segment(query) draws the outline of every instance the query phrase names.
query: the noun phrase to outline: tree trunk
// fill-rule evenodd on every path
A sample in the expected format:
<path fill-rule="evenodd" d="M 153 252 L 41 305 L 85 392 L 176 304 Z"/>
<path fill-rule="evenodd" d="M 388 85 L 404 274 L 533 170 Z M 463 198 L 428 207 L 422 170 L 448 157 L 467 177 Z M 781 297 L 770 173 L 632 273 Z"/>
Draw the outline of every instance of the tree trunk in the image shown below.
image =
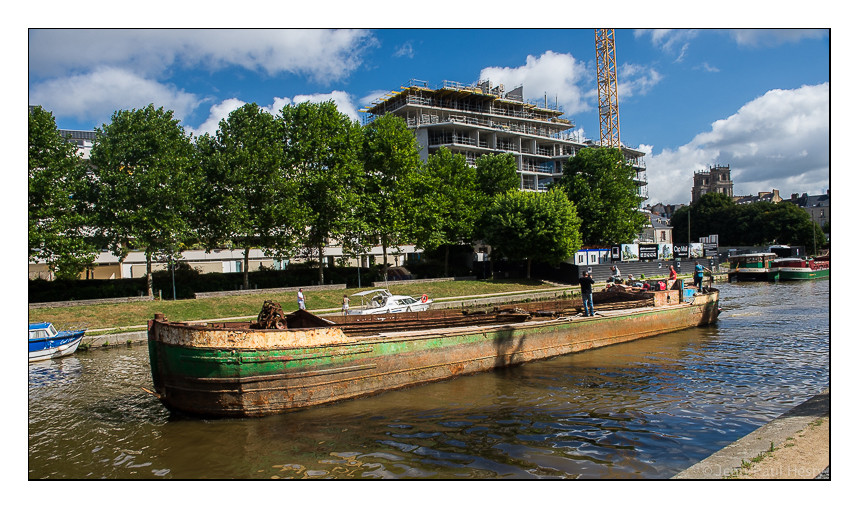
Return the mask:
<path fill-rule="evenodd" d="M 320 243 L 319 248 L 318 260 L 319 264 L 319 279 L 320 285 L 324 285 L 324 274 L 323 267 L 324 249 L 324 245 Z"/>
<path fill-rule="evenodd" d="M 387 272 L 388 263 L 387 254 L 387 244 L 388 246 L 387 238 L 384 234 L 381 237 L 381 243 L 383 251 L 383 266 Z"/>
<path fill-rule="evenodd" d="M 531 279 L 531 267 L 532 259 L 527 257 L 526 261 L 527 265 L 526 272 L 526 279 Z"/>
<path fill-rule="evenodd" d="M 243 288 L 248 291 L 249 287 L 249 254 L 250 248 L 246 247 L 244 251 L 244 256 L 243 279 Z"/>
<path fill-rule="evenodd" d="M 448 278 L 448 270 L 449 254 L 449 250 L 450 246 L 446 244 L 445 248 L 444 267 L 444 276 Z"/>
<path fill-rule="evenodd" d="M 146 262 L 146 277 L 147 293 L 148 297 L 152 298 L 153 296 L 152 266 L 151 265 L 151 254 L 148 250 L 145 252 Z"/>

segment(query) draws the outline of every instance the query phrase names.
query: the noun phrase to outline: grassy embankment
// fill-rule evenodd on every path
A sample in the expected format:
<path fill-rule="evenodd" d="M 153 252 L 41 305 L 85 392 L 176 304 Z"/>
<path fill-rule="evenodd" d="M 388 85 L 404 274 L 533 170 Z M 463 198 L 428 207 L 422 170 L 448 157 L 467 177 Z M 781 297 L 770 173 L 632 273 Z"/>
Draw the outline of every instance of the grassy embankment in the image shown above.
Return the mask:
<path fill-rule="evenodd" d="M 29 322 L 50 321 L 59 329 L 85 327 L 93 334 L 102 334 L 121 330 L 138 329 L 157 313 L 164 313 L 169 320 L 183 321 L 192 320 L 209 320 L 238 317 L 249 317 L 258 315 L 264 300 L 272 300 L 280 303 L 284 311 L 288 313 L 297 309 L 295 292 L 283 293 L 274 292 L 248 295 L 172 301 L 168 300 L 37 309 L 29 310 Z M 459 297 L 521 292 L 525 293 L 556 288 L 540 281 L 516 280 L 498 280 L 494 281 L 454 281 L 391 285 L 391 293 L 418 296 L 425 293 L 436 301 Z M 314 291 L 312 287 L 306 287 L 305 293 L 308 310 L 340 309 L 343 293 L 348 295 L 372 288 L 337 290 Z M 355 298 L 350 305 L 357 306 L 361 304 L 359 298 Z M 111 331 L 91 331 L 106 329 Z"/>

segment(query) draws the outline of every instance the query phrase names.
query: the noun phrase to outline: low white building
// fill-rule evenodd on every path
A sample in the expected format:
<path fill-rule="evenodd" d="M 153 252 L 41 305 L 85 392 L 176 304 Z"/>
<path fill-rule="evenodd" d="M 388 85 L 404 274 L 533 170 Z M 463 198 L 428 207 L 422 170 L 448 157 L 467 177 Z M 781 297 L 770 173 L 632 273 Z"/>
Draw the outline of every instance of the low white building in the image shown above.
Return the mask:
<path fill-rule="evenodd" d="M 146 272 L 145 252 L 139 251 L 131 252 L 122 260 L 108 251 L 102 251 L 97 255 L 92 268 L 81 273 L 81 279 L 106 279 L 139 278 L 145 276 Z M 180 261 L 203 273 L 243 273 L 244 249 L 221 249 L 208 252 L 201 250 L 190 250 L 182 252 Z M 339 262 L 347 267 L 367 267 L 382 262 L 383 255 L 381 246 L 374 247 L 367 253 L 358 258 L 345 254 L 339 245 L 325 248 L 324 261 L 325 266 L 333 266 Z M 267 255 L 260 249 L 250 249 L 248 262 L 249 271 L 264 269 L 286 269 L 290 263 L 303 263 L 310 259 L 303 257 L 294 257 L 287 259 L 278 259 Z M 388 262 L 393 266 L 400 266 L 419 256 L 421 252 L 412 245 L 406 245 L 388 249 Z M 29 264 L 29 279 L 41 278 L 52 281 L 54 277 L 43 260 Z M 169 269 L 166 261 L 162 262 L 155 258 L 152 264 L 152 271 L 159 271 Z"/>

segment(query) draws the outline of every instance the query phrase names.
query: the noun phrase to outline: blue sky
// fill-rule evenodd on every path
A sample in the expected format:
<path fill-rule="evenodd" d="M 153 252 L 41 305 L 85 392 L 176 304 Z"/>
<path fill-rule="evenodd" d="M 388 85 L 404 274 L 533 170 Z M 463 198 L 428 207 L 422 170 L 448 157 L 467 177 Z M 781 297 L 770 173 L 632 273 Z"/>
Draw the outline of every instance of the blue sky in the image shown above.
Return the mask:
<path fill-rule="evenodd" d="M 466 29 L 359 29 L 287 30 L 168 29 L 164 30 L 46 29 L 28 30 L 28 102 L 53 111 L 59 128 L 88 130 L 107 122 L 114 110 L 138 108 L 151 102 L 174 111 L 189 133 L 215 132 L 218 121 L 245 101 L 276 111 L 286 103 L 334 99 L 341 111 L 356 119 L 363 119 L 358 110 L 383 93 L 397 89 L 415 77 L 440 87 L 444 79 L 469 84 L 486 78 L 509 89 L 523 84 L 526 97 L 537 102 L 558 102 L 585 138 L 599 138 L 596 93 L 594 34 L 593 29 Z M 803 29 L 616 29 L 616 47 L 619 84 L 621 139 L 629 146 L 645 149 L 650 203 L 689 203 L 693 172 L 717 163 L 731 165 L 736 195 L 779 189 L 784 197 L 794 192 L 816 194 L 830 190 L 830 31 Z"/>

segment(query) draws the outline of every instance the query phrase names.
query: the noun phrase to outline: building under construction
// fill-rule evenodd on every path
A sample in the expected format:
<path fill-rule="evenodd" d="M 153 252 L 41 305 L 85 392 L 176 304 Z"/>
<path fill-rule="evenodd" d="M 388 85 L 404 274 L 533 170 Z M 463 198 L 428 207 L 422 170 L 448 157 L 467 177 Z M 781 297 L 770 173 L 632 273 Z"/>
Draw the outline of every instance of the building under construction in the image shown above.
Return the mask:
<path fill-rule="evenodd" d="M 412 80 L 399 91 L 392 91 L 361 110 L 367 114 L 366 122 L 372 122 L 374 118 L 388 113 L 402 117 L 415 132 L 423 160 L 444 146 L 452 152 L 464 155 L 472 166 L 481 155 L 507 152 L 515 155 L 521 189 L 540 191 L 562 176 L 563 163 L 580 149 L 596 145 L 594 141 L 577 139 L 572 121 L 562 118 L 563 112 L 558 105 L 551 105 L 545 100 L 543 106 L 524 101 L 522 85 L 506 93 L 503 85 L 494 86 L 487 80 L 474 85 L 464 85 L 446 80 L 441 87 L 431 88 L 426 81 Z M 641 199 L 647 198 L 647 183 L 645 175 L 644 152 L 622 146 L 621 150 L 637 172 L 636 181 Z"/>

